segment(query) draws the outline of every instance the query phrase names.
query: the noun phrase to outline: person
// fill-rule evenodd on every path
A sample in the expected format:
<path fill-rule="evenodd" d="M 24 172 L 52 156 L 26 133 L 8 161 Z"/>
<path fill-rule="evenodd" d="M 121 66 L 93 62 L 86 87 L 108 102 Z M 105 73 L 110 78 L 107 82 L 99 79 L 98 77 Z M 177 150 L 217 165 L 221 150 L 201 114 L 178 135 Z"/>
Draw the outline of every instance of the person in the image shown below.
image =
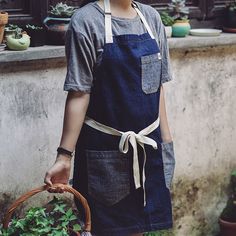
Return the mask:
<path fill-rule="evenodd" d="M 63 89 L 68 92 L 65 107 L 63 131 L 55 163 L 45 174 L 44 182 L 51 186 L 55 183 L 68 184 L 71 168 L 71 153 L 74 152 L 73 187 L 82 193 L 88 201 L 92 216 L 92 234 L 99 236 L 120 236 L 143 235 L 143 233 L 172 228 L 173 224 L 170 191 L 175 164 L 173 141 L 169 128 L 165 104 L 164 88 L 163 84 L 172 79 L 168 45 L 164 28 L 159 13 L 149 5 L 129 0 L 98 0 L 94 1 L 85 1 L 72 17 L 66 35 L 67 73 Z M 62 193 L 64 189 L 54 188 L 48 188 L 50 192 Z M 75 200 L 76 205 L 83 216 L 83 211 L 79 203 Z"/>

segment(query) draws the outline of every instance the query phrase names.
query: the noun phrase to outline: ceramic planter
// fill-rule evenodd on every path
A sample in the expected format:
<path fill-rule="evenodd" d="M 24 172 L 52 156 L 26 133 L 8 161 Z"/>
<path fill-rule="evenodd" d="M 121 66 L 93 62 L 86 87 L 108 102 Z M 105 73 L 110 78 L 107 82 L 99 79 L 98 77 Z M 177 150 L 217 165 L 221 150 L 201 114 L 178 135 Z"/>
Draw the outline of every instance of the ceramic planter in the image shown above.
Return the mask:
<path fill-rule="evenodd" d="M 2 43 L 3 39 L 4 32 L 5 26 L 8 22 L 8 13 L 6 12 L 0 12 L 0 44 Z"/>
<path fill-rule="evenodd" d="M 47 30 L 47 43 L 53 45 L 64 45 L 65 43 L 65 34 L 68 28 L 69 23 L 71 18 L 62 18 L 49 17 L 45 18 L 44 22 L 43 22 Z"/>
<path fill-rule="evenodd" d="M 234 223 L 228 222 L 221 219 L 219 219 L 219 223 L 221 232 L 221 236 L 235 236 L 236 234 L 236 222 Z"/>
<path fill-rule="evenodd" d="M 30 36 L 26 34 L 22 34 L 22 37 L 19 39 L 15 38 L 15 36 L 13 35 L 8 36 L 6 39 L 8 48 L 12 50 L 20 51 L 21 50 L 25 50 L 29 47 L 30 43 Z"/>
<path fill-rule="evenodd" d="M 191 28 L 190 23 L 189 25 L 189 20 L 176 20 L 172 27 L 172 36 L 175 37 L 184 37 L 189 34 L 189 32 Z"/>
<path fill-rule="evenodd" d="M 27 33 L 29 34 L 30 38 L 30 46 L 32 47 L 36 47 L 45 45 L 46 38 L 46 34 L 44 29 L 27 29 Z"/>
<path fill-rule="evenodd" d="M 167 38 L 170 38 L 172 35 L 172 26 L 165 26 L 165 30 Z"/>

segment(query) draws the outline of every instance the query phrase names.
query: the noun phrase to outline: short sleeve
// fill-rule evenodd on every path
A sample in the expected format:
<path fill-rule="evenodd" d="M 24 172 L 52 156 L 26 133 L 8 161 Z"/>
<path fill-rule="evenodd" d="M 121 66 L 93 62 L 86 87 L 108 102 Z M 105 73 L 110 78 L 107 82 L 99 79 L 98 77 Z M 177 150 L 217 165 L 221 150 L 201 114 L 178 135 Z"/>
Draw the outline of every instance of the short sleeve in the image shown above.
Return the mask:
<path fill-rule="evenodd" d="M 80 91 L 90 93 L 93 81 L 93 69 L 94 63 L 96 59 L 96 54 L 94 48 L 94 43 L 84 34 L 79 31 L 80 27 L 79 23 L 72 17 L 66 33 L 66 39 L 65 48 L 67 63 L 67 71 L 65 80 L 64 85 L 64 91 Z"/>
<path fill-rule="evenodd" d="M 173 78 L 170 59 L 168 42 L 165 30 L 165 28 L 162 22 L 159 14 L 158 13 L 159 19 L 159 44 L 162 57 L 162 72 L 161 83 L 164 83 L 173 79 Z"/>

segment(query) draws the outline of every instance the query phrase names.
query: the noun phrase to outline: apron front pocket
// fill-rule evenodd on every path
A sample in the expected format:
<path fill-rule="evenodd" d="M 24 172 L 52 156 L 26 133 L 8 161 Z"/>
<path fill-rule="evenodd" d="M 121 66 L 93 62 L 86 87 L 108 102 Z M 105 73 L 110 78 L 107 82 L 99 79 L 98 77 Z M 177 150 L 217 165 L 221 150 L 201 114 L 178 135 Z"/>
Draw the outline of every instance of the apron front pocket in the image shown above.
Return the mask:
<path fill-rule="evenodd" d="M 88 171 L 88 192 L 90 196 L 94 199 L 107 206 L 110 206 L 116 204 L 130 193 L 130 177 L 129 158 L 127 155 L 115 150 L 109 151 L 104 151 L 86 150 L 87 165 Z"/>
<path fill-rule="evenodd" d="M 173 142 L 168 142 L 170 143 L 162 143 L 162 157 L 163 161 L 164 175 L 165 179 L 166 187 L 170 190 L 173 178 L 175 167 L 175 157 L 174 153 Z"/>
<path fill-rule="evenodd" d="M 153 93 L 157 92 L 160 85 L 161 73 L 161 55 L 160 53 L 156 53 L 154 54 L 143 56 L 141 58 L 141 70 L 142 88 L 143 92 L 147 94 Z"/>

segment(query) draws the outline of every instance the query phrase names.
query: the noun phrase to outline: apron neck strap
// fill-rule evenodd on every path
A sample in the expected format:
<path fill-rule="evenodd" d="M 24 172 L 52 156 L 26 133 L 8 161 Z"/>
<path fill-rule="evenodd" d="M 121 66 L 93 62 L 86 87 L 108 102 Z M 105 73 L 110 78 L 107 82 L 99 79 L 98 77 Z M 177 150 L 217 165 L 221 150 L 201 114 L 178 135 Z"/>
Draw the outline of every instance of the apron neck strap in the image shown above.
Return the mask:
<path fill-rule="evenodd" d="M 112 25 L 111 9 L 110 4 L 110 0 L 104 0 L 104 4 L 105 20 L 105 31 L 106 39 L 105 37 L 106 43 L 113 43 Z M 136 11 L 144 25 L 147 30 L 147 31 L 152 39 L 156 39 L 155 38 L 150 27 L 147 22 L 144 16 L 140 10 L 139 9 L 136 3 L 132 2 L 132 5 Z"/>

